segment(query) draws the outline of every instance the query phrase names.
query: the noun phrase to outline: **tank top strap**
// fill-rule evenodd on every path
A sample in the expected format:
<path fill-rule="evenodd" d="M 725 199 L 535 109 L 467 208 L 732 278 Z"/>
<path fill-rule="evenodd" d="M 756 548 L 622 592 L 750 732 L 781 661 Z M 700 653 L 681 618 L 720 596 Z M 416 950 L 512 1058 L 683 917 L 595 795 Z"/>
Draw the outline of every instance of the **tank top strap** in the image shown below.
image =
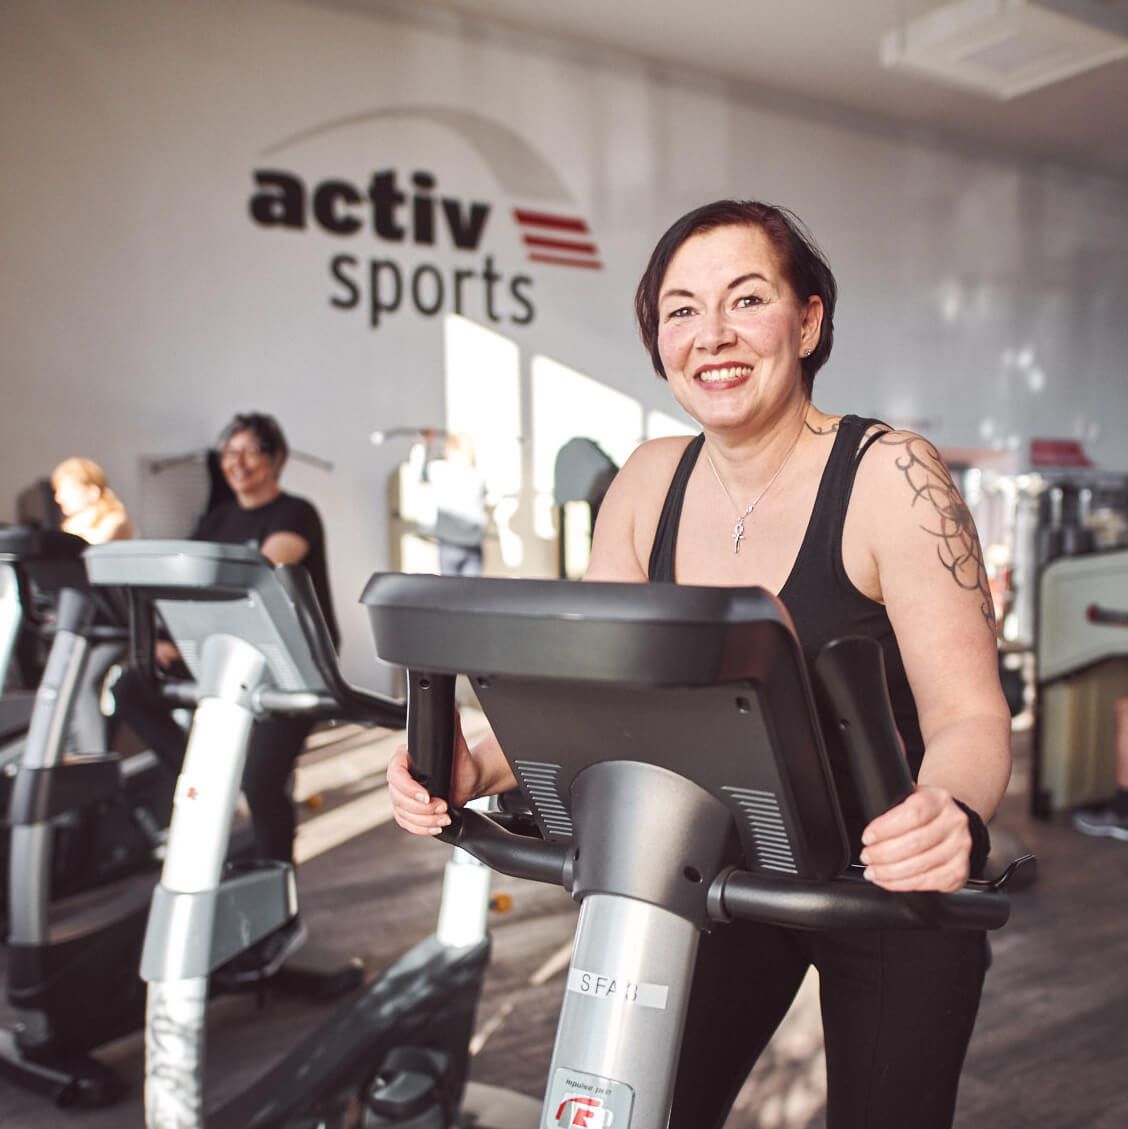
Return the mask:
<path fill-rule="evenodd" d="M 845 577 L 841 554 L 841 544 L 846 515 L 858 467 L 862 458 L 873 443 L 891 428 L 880 419 L 845 415 L 841 418 L 833 447 L 822 477 L 798 564 L 817 561 L 829 562 L 838 579 Z M 866 432 L 875 427 L 880 428 L 867 437 Z"/>
<path fill-rule="evenodd" d="M 678 463 L 667 492 L 656 530 L 648 565 L 648 580 L 653 581 L 675 582 L 675 560 L 678 530 L 688 482 L 704 444 L 704 434 L 700 434 L 687 445 Z"/>
<path fill-rule="evenodd" d="M 843 444 L 843 458 L 848 460 L 843 481 L 842 504 L 838 515 L 839 533 L 843 523 L 858 469 L 863 458 L 872 445 L 893 428 L 878 418 L 850 417 L 853 425 L 852 442 L 849 437 Z M 872 429 L 872 434 L 865 434 Z"/>

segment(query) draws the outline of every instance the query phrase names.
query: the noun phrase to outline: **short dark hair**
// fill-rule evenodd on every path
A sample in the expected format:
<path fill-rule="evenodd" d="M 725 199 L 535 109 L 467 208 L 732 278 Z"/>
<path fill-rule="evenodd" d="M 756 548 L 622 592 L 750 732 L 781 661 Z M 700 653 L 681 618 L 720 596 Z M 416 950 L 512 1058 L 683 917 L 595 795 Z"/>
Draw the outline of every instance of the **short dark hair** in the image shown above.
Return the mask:
<path fill-rule="evenodd" d="M 650 354 L 656 373 L 665 380 L 666 375 L 658 347 L 658 310 L 660 289 L 671 260 L 679 248 L 692 236 L 726 226 L 754 226 L 762 230 L 776 251 L 784 278 L 800 301 L 816 295 L 822 300 L 823 314 L 819 343 L 809 356 L 801 360 L 804 382 L 809 396 L 815 375 L 829 357 L 833 343 L 833 318 L 837 295 L 837 285 L 829 264 L 803 222 L 789 209 L 756 201 L 720 200 L 695 209 L 677 220 L 659 239 L 636 291 L 635 311 L 641 337 Z"/>
<path fill-rule="evenodd" d="M 217 445 L 220 453 L 235 434 L 244 431 L 251 432 L 263 453 L 277 458 L 278 470 L 284 465 L 289 453 L 289 447 L 281 427 L 273 416 L 268 414 L 251 412 L 236 414 L 224 428 L 219 437 Z"/>

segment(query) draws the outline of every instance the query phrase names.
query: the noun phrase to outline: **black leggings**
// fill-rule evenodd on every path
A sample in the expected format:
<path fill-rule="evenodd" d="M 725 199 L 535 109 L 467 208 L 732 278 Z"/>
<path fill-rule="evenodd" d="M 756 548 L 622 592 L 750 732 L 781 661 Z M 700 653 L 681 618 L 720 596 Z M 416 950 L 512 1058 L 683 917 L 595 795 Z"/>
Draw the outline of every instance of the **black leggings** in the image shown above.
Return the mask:
<path fill-rule="evenodd" d="M 313 724 L 306 719 L 274 717 L 256 721 L 251 731 L 241 786 L 251 813 L 256 851 L 261 858 L 291 862 L 295 819 L 289 784 L 294 763 Z M 188 736 L 172 717 L 170 707 L 140 673 L 130 668 L 113 687 L 117 715 L 160 760 L 174 776 L 178 775 L 187 745 Z"/>
<path fill-rule="evenodd" d="M 963 931 L 868 931 L 806 932 L 738 922 L 703 936 L 692 989 L 669 1129 L 716 1129 L 722 1125 L 746 1077 L 788 1009 L 811 963 L 818 967 L 828 1083 L 827 1129 L 951 1129 L 959 1078 L 978 1008 L 988 959 L 984 933 Z"/>

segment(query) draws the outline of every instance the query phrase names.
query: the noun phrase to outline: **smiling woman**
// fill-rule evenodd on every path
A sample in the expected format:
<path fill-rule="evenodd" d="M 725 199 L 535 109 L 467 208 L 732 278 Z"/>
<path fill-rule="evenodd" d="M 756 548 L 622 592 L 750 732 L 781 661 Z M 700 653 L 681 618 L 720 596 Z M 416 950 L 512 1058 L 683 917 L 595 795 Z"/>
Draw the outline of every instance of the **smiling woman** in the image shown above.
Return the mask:
<path fill-rule="evenodd" d="M 829 641 L 848 635 L 870 636 L 882 646 L 890 698 L 916 788 L 908 798 L 875 819 L 866 820 L 835 732 L 826 737 L 853 852 L 870 882 L 895 891 L 953 891 L 983 869 L 988 845 L 985 825 L 1002 797 L 1010 771 L 1009 713 L 999 685 L 992 608 L 974 524 L 940 456 L 926 439 L 875 420 L 826 414 L 811 402 L 814 376 L 830 357 L 837 288 L 830 267 L 794 215 L 758 202 L 720 201 L 683 216 L 659 240 L 636 294 L 636 310 L 643 341 L 676 400 L 700 424 L 699 436 L 652 439 L 633 452 L 602 501 L 587 579 L 765 588 L 789 611 L 809 665 Z M 783 1017 L 811 964 L 819 968 L 828 1072 L 828 1127 L 944 1129 L 951 1125 L 959 1076 L 979 1004 L 987 953 L 982 933 L 813 933 L 740 923 L 704 936 L 697 961 L 670 1125 L 676 1129 L 720 1126 L 743 1080 Z M 515 786 L 494 736 L 470 746 L 458 740 L 452 803 Z M 405 750 L 389 765 L 389 785 L 398 823 L 414 833 L 434 834 L 449 822 L 445 801 L 431 799 L 409 775 Z"/>
<path fill-rule="evenodd" d="M 829 267 L 799 219 L 785 209 L 756 202 L 721 201 L 687 214 L 670 227 L 656 246 L 636 294 L 636 314 L 641 334 L 659 376 L 666 377 L 659 341 L 660 303 L 671 260 L 690 236 L 730 225 L 767 242 L 766 248 L 777 263 L 792 294 L 818 299 L 820 321 L 815 344 L 801 352 L 801 368 L 808 398 L 811 393 L 814 377 L 829 357 L 833 343 L 833 319 L 837 298 L 837 283 Z M 733 285 L 752 280 L 738 277 L 728 281 Z M 756 297 L 749 294 L 749 304 L 756 304 Z"/>
<path fill-rule="evenodd" d="M 825 305 L 818 294 L 799 296 L 779 267 L 774 247 L 760 227 L 732 226 L 699 234 L 677 250 L 667 268 L 658 297 L 656 346 L 663 372 L 678 403 L 703 426 L 728 436 L 731 441 L 775 428 L 785 419 L 791 422 L 779 438 L 789 452 L 800 432 L 810 391 L 806 380 L 795 380 L 794 361 L 812 353 L 819 341 Z"/>
<path fill-rule="evenodd" d="M 324 532 L 318 511 L 308 500 L 283 492 L 279 479 L 290 449 L 275 417 L 257 412 L 236 414 L 222 432 L 217 443 L 223 475 L 235 496 L 206 513 L 191 536 L 195 540 L 252 546 L 275 565 L 300 565 L 307 570 L 334 643 L 339 639 L 329 587 Z M 276 716 L 257 721 L 252 732 L 242 783 L 252 817 L 256 849 L 262 857 L 291 862 L 295 822 L 289 787 L 290 772 L 312 724 L 307 719 Z M 167 703 L 140 671 L 130 669 L 118 680 L 113 691 L 118 714 L 154 752 L 174 777 L 179 771 L 188 737 L 172 718 Z M 154 660 L 168 678 L 184 678 L 188 673 L 175 646 L 168 639 L 157 642 Z"/>

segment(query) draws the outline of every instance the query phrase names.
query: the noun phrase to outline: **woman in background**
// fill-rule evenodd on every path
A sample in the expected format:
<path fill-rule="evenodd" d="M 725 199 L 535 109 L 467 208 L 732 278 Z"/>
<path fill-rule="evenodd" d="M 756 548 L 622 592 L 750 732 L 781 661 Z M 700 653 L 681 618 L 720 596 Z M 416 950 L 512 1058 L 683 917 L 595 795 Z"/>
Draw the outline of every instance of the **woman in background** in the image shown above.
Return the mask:
<path fill-rule="evenodd" d="M 101 544 L 112 540 L 129 539 L 135 535 L 134 528 L 123 503 L 109 486 L 106 474 L 96 462 L 86 457 L 71 457 L 58 464 L 51 477 L 55 500 L 63 514 L 62 530 L 80 537 L 92 544 Z"/>
<path fill-rule="evenodd" d="M 279 479 L 290 450 L 286 438 L 275 417 L 262 413 L 239 413 L 224 429 L 217 444 L 222 471 L 233 496 L 203 516 L 192 534 L 193 540 L 255 547 L 271 564 L 302 565 L 308 571 L 334 645 L 338 644 L 339 636 L 330 594 L 323 525 L 315 507 L 308 500 L 283 492 Z M 256 848 L 261 858 L 292 862 L 295 818 L 289 783 L 293 765 L 313 724 L 307 717 L 276 715 L 257 720 L 252 730 L 241 787 L 251 811 Z M 187 747 L 187 734 L 172 717 L 169 704 L 140 671 L 131 668 L 114 686 L 117 714 L 176 777 Z M 189 674 L 172 640 L 157 640 L 154 657 L 158 667 L 175 679 Z"/>
<path fill-rule="evenodd" d="M 99 464 L 86 457 L 70 457 L 59 463 L 51 477 L 55 500 L 63 515 L 62 531 L 79 537 L 91 544 L 134 538 L 135 531 L 124 505 L 108 484 L 107 476 Z M 72 741 L 78 752 L 100 751 L 108 746 L 109 740 L 101 707 L 103 688 L 107 675 L 122 655 L 122 645 L 103 642 L 93 645 L 85 667 L 82 692 L 77 695 L 72 720 Z"/>

